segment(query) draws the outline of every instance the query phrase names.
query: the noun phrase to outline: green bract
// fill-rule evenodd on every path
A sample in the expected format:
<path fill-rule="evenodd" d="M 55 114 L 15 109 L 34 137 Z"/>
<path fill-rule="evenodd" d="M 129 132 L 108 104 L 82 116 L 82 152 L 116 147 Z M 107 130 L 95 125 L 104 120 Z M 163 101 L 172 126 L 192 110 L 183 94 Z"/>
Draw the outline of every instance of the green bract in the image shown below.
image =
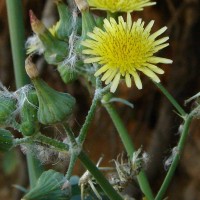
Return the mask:
<path fill-rule="evenodd" d="M 59 20 L 56 32 L 55 34 L 57 38 L 59 38 L 61 40 L 68 41 L 68 37 L 69 37 L 72 31 L 72 27 L 71 14 L 72 14 L 69 10 L 69 9 L 66 4 L 59 0 L 57 0 L 57 7 L 59 15 L 60 20 Z"/>
<path fill-rule="evenodd" d="M 63 93 L 59 92 L 49 87 L 43 80 L 39 78 L 34 78 L 36 79 L 32 79 L 32 81 L 36 89 L 37 94 L 39 102 L 39 106 L 37 115 L 38 117 L 39 122 L 43 124 L 53 124 L 64 121 L 65 120 L 72 114 L 72 111 L 75 105 L 75 98 L 70 95 L 71 94 Z"/>
<path fill-rule="evenodd" d="M 26 136 L 30 136 L 38 132 L 39 128 L 39 123 L 37 117 L 37 111 L 39 103 L 38 100 L 37 95 L 35 90 L 30 90 L 27 95 L 26 99 L 21 110 L 20 114 L 21 120 L 20 131 Z"/>
<path fill-rule="evenodd" d="M 78 76 L 77 72 L 72 67 L 64 65 L 58 65 L 58 68 L 57 69 L 60 74 L 61 77 L 64 83 L 67 83 L 65 84 L 72 82 L 76 80 Z"/>
<path fill-rule="evenodd" d="M 17 103 L 16 99 L 15 99 L 11 97 L 5 96 L 4 94 L 0 94 L 0 126 L 4 126 L 8 125 L 9 121 L 11 120 L 12 114 L 16 109 L 16 105 Z"/>
<path fill-rule="evenodd" d="M 10 149 L 13 145 L 13 137 L 11 133 L 10 132 L 10 131 L 0 128 L 0 150 L 1 152 L 5 152 L 9 150 L 10 150 Z"/>

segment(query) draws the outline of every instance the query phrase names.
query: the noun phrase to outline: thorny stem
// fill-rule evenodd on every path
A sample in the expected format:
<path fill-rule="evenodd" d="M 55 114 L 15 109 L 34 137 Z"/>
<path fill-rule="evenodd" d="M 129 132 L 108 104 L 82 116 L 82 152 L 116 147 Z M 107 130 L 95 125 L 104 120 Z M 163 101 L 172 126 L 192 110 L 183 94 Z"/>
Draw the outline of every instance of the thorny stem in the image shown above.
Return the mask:
<path fill-rule="evenodd" d="M 63 126 L 68 137 L 70 141 L 70 144 L 72 148 L 78 145 L 77 144 L 77 143 L 74 135 L 71 129 L 67 123 L 63 123 Z"/>
<path fill-rule="evenodd" d="M 80 133 L 78 137 L 78 143 L 83 144 L 87 135 L 88 130 L 93 118 L 98 104 L 104 94 L 109 90 L 110 86 L 111 85 L 109 85 L 104 88 L 100 89 L 101 88 L 97 89 L 96 89 L 94 97 L 92 101 L 91 107 L 90 108 L 88 112 L 88 114 L 82 127 L 80 131 Z M 98 81 L 97 79 L 97 84 L 99 84 Z"/>
<path fill-rule="evenodd" d="M 29 144 L 32 143 L 36 142 L 50 146 L 51 146 L 58 150 L 67 151 L 69 150 L 69 146 L 68 145 L 63 143 L 59 141 L 43 135 L 39 133 L 37 135 L 29 137 L 21 138 L 20 139 L 18 138 L 14 139 L 13 145 L 16 146 L 29 143 Z"/>
<path fill-rule="evenodd" d="M 173 159 L 172 163 L 163 182 L 155 198 L 155 200 L 162 200 L 165 193 L 172 179 L 177 166 L 179 162 L 180 156 L 183 150 L 184 146 L 186 142 L 187 134 L 188 136 L 189 127 L 191 123 L 193 116 L 189 114 L 186 118 L 185 121 L 183 129 L 183 132 L 181 134 L 180 140 L 179 140 L 175 156 Z"/>
<path fill-rule="evenodd" d="M 100 100 L 94 97 L 92 101 L 92 103 L 90 108 L 88 112 L 88 114 L 82 127 L 80 131 L 80 133 L 78 137 L 78 143 L 83 144 L 87 135 L 88 130 L 94 116 L 97 106 L 97 105 L 99 101 Z"/>
<path fill-rule="evenodd" d="M 17 88 L 19 88 L 23 86 L 28 83 L 29 83 L 28 78 L 27 74 L 26 76 L 24 65 L 25 55 L 24 43 L 25 39 L 23 16 L 22 0 L 19 1 L 7 0 L 6 1 L 7 9 L 9 26 L 11 43 L 12 51 L 13 62 L 14 66 L 15 80 Z M 27 161 L 30 184 L 31 188 L 32 187 L 34 186 L 37 180 L 44 170 L 39 161 L 33 157 L 29 154 L 27 154 Z"/>
<path fill-rule="evenodd" d="M 71 152 L 69 165 L 68 168 L 67 172 L 65 176 L 67 180 L 69 180 L 72 174 L 76 161 L 78 156 L 77 153 L 73 152 Z"/>
<path fill-rule="evenodd" d="M 122 200 L 122 198 L 113 188 L 107 180 L 100 171 L 95 165 L 83 151 L 81 151 L 78 156 L 78 157 L 83 164 L 86 168 L 92 175 L 96 180 L 98 184 L 102 187 L 103 191 L 108 195 L 109 199 L 114 200 Z M 14 142 L 15 146 L 18 145 L 33 142 L 34 142 L 35 139 L 36 141 L 47 145 L 52 146 L 56 148 L 60 151 L 67 151 L 69 147 L 65 144 L 56 140 L 39 134 L 37 137 L 32 137 L 19 139 L 15 139 Z"/>
<path fill-rule="evenodd" d="M 69 180 L 73 171 L 74 167 L 76 163 L 77 158 L 80 150 L 81 150 L 78 145 L 76 141 L 75 137 L 71 129 L 67 123 L 63 123 L 64 128 L 68 137 L 70 141 L 70 147 L 69 152 L 70 150 L 70 161 L 66 175 L 67 180 Z"/>
<path fill-rule="evenodd" d="M 167 98 L 171 103 L 177 110 L 182 117 L 183 117 L 187 114 L 184 110 L 173 97 L 164 87 L 161 83 L 158 83 L 154 82 L 154 83 L 162 92 Z"/>
<path fill-rule="evenodd" d="M 135 149 L 131 139 L 120 117 L 113 106 L 109 103 L 110 95 L 105 95 L 102 101 L 103 104 L 111 118 L 118 132 L 124 146 L 126 150 L 129 157 L 132 158 L 133 154 L 135 151 Z M 152 200 L 154 199 L 153 194 L 150 187 L 149 183 L 145 174 L 143 170 L 142 170 L 137 177 L 140 187 L 145 196 L 148 200 Z"/>

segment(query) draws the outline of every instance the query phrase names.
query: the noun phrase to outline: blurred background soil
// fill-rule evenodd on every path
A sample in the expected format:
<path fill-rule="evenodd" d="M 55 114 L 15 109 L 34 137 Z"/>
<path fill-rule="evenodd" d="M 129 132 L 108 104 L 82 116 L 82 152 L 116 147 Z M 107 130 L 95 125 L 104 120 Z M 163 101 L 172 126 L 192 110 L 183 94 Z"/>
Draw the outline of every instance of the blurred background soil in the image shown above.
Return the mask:
<path fill-rule="evenodd" d="M 155 20 L 154 31 L 164 26 L 169 28 L 165 34 L 170 36 L 170 45 L 158 55 L 174 60 L 172 65 L 161 65 L 165 71 L 165 75 L 161 77 L 162 83 L 178 101 L 183 106 L 185 100 L 200 91 L 200 4 L 199 0 L 158 0 L 156 6 L 145 8 L 143 12 L 137 12 L 133 14 L 134 18 L 142 17 L 147 23 L 153 19 Z M 116 104 L 117 109 L 122 117 L 137 148 L 142 146 L 144 150 L 148 152 L 151 158 L 147 168 L 147 173 L 154 191 L 157 191 L 166 173 L 164 162 L 170 155 L 171 151 L 176 144 L 179 137 L 178 129 L 181 122 L 180 118 L 174 111 L 171 105 L 150 80 L 142 76 L 144 86 L 142 91 L 137 90 L 134 86 L 130 89 L 121 84 L 117 95 L 128 100 L 134 104 L 134 110 L 124 105 Z M 200 199 L 200 124 L 198 120 L 194 120 L 192 124 L 186 146 L 178 168 L 166 196 L 171 200 L 196 200 Z M 98 160 L 101 155 L 105 155 L 102 165 L 106 166 L 111 165 L 110 160 L 117 157 L 124 150 L 109 117 L 103 108 L 98 107 L 96 114 L 84 147 L 94 162 Z M 0 154 L 0 199 L 11 200 L 19 200 L 21 193 L 11 185 L 16 184 L 27 187 L 28 182 L 25 156 L 18 150 L 14 153 Z M 77 134 L 83 122 L 91 103 L 92 98 L 85 87 L 82 78 L 74 83 L 67 86 L 63 84 L 57 72 L 53 66 L 47 66 L 42 58 L 38 61 L 41 68 L 41 72 L 43 77 L 52 87 L 61 91 L 67 91 L 76 97 L 77 103 L 76 113 L 74 114 L 75 120 L 72 120 L 73 129 Z M 14 78 L 10 45 L 5 1 L 0 1 L 0 81 L 11 90 L 15 90 Z M 30 28 L 28 14 L 28 10 L 32 9 L 38 17 L 43 19 L 44 23 L 48 26 L 53 24 L 57 18 L 56 10 L 52 0 L 32 0 L 24 1 L 24 20 L 26 27 L 26 38 L 32 34 Z M 73 174 L 81 175 L 83 171 L 82 165 L 78 164 Z M 189 104 L 184 108 L 189 111 L 193 105 Z M 60 170 L 65 171 L 61 166 L 57 166 Z M 56 167 L 51 164 L 46 167 Z M 58 138 L 60 133 L 55 133 Z M 11 166 L 7 169 L 3 166 Z M 12 163 L 6 165 L 9 161 Z"/>

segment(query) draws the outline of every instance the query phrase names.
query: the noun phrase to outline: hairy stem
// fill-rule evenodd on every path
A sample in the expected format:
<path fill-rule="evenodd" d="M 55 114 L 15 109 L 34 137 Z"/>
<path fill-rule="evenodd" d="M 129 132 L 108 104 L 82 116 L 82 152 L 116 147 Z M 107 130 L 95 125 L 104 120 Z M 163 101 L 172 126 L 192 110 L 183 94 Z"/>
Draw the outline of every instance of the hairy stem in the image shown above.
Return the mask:
<path fill-rule="evenodd" d="M 77 160 L 78 155 L 76 154 L 78 153 L 72 152 L 71 153 L 70 160 L 67 172 L 65 176 L 67 180 L 69 180 L 71 176 L 75 165 Z"/>
<path fill-rule="evenodd" d="M 92 175 L 96 180 L 97 182 L 101 187 L 105 193 L 106 194 L 108 195 L 109 199 L 114 200 L 122 200 L 122 198 L 113 188 L 107 180 L 100 171 L 95 165 L 83 151 L 81 151 L 78 156 L 78 157 L 83 164 L 86 168 Z M 24 139 L 25 138 L 19 139 L 15 139 L 14 142 L 15 146 L 17 145 L 33 142 L 36 140 L 37 142 L 50 146 L 54 147 L 60 151 L 67 151 L 69 148 L 69 146 L 63 143 L 51 138 L 39 134 L 35 137 Z"/>
<path fill-rule="evenodd" d="M 92 103 L 90 108 L 88 112 L 88 114 L 82 127 L 80 131 L 80 133 L 78 139 L 78 143 L 83 144 L 87 135 L 88 130 L 93 118 L 94 118 L 94 115 L 98 104 L 104 94 L 109 90 L 110 86 L 109 84 L 108 86 L 105 86 L 107 87 L 100 89 L 102 88 L 96 89 L 94 97 L 92 101 Z M 99 84 L 98 81 L 97 79 L 97 84 Z"/>

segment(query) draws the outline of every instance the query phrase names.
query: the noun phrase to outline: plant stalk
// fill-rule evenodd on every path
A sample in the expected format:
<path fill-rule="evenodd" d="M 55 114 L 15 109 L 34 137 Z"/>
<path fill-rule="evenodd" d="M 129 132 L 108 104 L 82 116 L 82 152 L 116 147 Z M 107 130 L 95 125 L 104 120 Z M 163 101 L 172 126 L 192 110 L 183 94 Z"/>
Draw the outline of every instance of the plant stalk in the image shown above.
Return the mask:
<path fill-rule="evenodd" d="M 15 77 L 16 85 L 17 88 L 19 88 L 30 82 L 29 81 L 28 77 L 26 74 L 24 64 L 25 66 L 25 35 L 24 26 L 23 15 L 22 2 L 21 0 L 17 1 L 10 0 L 6 0 L 9 27 L 11 44 L 13 61 Z"/>
<path fill-rule="evenodd" d="M 133 154 L 135 151 L 135 149 L 131 139 L 122 121 L 114 107 L 109 103 L 110 95 L 105 95 L 103 99 L 103 104 L 111 118 L 118 132 L 124 146 L 126 150 L 129 157 L 132 158 Z M 146 176 L 144 171 L 143 170 L 137 175 L 137 179 L 139 183 L 141 189 L 145 196 L 148 200 L 152 200 L 154 199 L 153 194 Z"/>
<path fill-rule="evenodd" d="M 16 87 L 19 88 L 30 82 L 29 81 L 28 77 L 27 74 L 26 76 L 24 64 L 25 65 L 25 35 L 23 17 L 22 1 L 21 0 L 17 1 L 10 0 L 6 0 L 9 27 L 12 52 L 13 61 L 15 77 Z M 33 187 L 41 174 L 44 171 L 42 166 L 39 161 L 30 154 L 27 154 L 27 160 L 28 170 L 30 182 L 30 186 Z"/>
<path fill-rule="evenodd" d="M 178 103 L 174 98 L 164 87 L 161 83 L 158 83 L 154 82 L 154 83 L 161 91 L 171 103 L 176 109 L 182 117 L 186 116 L 187 114 L 184 110 Z"/>

